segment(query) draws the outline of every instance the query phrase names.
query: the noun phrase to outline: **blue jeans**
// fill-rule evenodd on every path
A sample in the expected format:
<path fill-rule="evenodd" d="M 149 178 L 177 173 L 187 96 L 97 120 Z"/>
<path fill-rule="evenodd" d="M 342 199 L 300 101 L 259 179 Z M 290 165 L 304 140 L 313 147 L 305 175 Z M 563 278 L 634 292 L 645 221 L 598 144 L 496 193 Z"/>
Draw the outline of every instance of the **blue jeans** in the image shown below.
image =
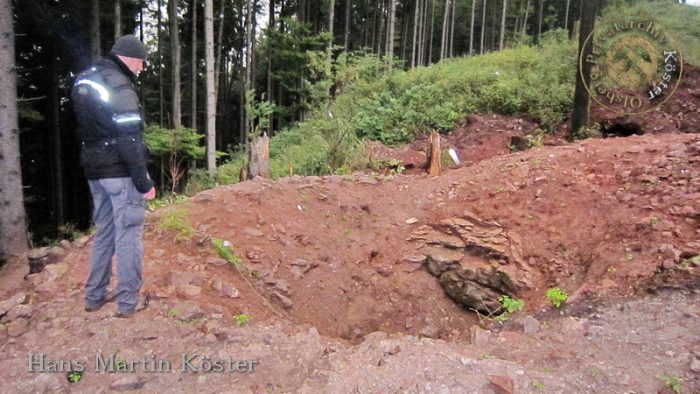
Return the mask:
<path fill-rule="evenodd" d="M 90 260 L 90 273 L 86 283 L 85 304 L 89 307 L 98 306 L 105 302 L 106 293 L 112 271 L 112 256 L 117 255 L 117 282 L 115 294 L 118 312 L 127 313 L 135 309 L 139 300 L 139 293 L 142 283 L 142 258 L 143 254 L 142 237 L 145 209 L 143 194 L 136 189 L 130 177 L 108 178 L 88 181 L 94 204 L 93 219 L 96 228 Z"/>

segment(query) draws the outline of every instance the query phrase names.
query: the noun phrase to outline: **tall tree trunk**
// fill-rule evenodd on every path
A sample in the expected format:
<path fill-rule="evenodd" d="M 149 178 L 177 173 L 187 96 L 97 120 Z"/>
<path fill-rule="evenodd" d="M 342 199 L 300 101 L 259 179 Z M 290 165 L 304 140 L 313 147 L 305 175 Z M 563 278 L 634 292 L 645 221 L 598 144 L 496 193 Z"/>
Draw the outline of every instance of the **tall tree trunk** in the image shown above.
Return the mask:
<path fill-rule="evenodd" d="M 417 65 L 421 66 L 425 64 L 425 53 L 427 33 L 427 22 L 428 4 L 428 0 L 422 0 L 422 7 L 420 11 L 419 24 L 419 39 L 418 58 Z"/>
<path fill-rule="evenodd" d="M 387 36 L 386 55 L 388 63 L 391 67 L 393 63 L 394 48 L 395 34 L 395 26 L 396 4 L 396 0 L 390 0 L 389 12 L 387 32 Z"/>
<path fill-rule="evenodd" d="M 419 8 L 421 4 L 420 0 L 416 0 L 415 3 L 414 18 L 412 47 L 411 64 L 410 68 L 414 68 L 416 64 L 417 50 L 418 50 L 417 39 L 418 28 L 419 22 L 418 23 L 419 15 Z"/>
<path fill-rule="evenodd" d="M 538 1 L 537 8 L 537 28 L 534 39 L 534 44 L 539 46 L 541 37 L 542 30 L 543 10 L 543 6 L 544 0 L 536 0 Z"/>
<path fill-rule="evenodd" d="M 17 77 L 15 65 L 15 49 L 12 0 L 0 0 L 0 89 L 3 93 L 0 98 L 0 126 L 0 170 L 4 176 L 0 176 L 0 206 L 2 210 L 0 214 L 0 265 L 12 256 L 19 255 L 27 250 L 28 243 L 23 194 L 20 157 L 20 148 L 17 107 Z"/>
<path fill-rule="evenodd" d="M 448 36 L 447 38 L 448 26 L 448 21 L 450 5 L 450 0 L 446 0 L 444 7 L 443 19 L 441 39 L 441 43 L 440 60 L 443 60 L 446 56 L 447 44 Z"/>
<path fill-rule="evenodd" d="M 115 42 L 122 35 L 121 16 L 121 0 L 114 0 L 114 32 Z"/>
<path fill-rule="evenodd" d="M 214 46 L 213 23 L 213 0 L 204 0 L 205 9 L 204 12 L 205 43 L 206 83 L 206 113 L 207 157 L 207 169 L 210 176 L 214 175 L 216 171 L 216 161 L 215 157 L 216 145 L 216 94 L 214 82 Z"/>
<path fill-rule="evenodd" d="M 159 126 L 163 127 L 164 121 L 164 86 L 162 73 L 163 69 L 162 64 L 162 11 L 161 0 L 157 0 L 157 38 L 158 42 L 157 49 L 157 64 L 159 87 Z"/>
<path fill-rule="evenodd" d="M 252 0 L 246 0 L 246 36 L 245 73 L 244 96 L 245 98 L 247 96 L 247 92 L 251 89 L 252 71 L 252 46 L 253 36 L 252 32 L 253 18 L 253 13 Z M 250 124 L 251 120 L 248 112 L 248 108 L 245 108 L 244 115 L 245 122 L 244 123 L 243 138 L 241 142 L 244 144 L 248 143 L 250 131 Z M 247 101 L 244 101 L 243 105 L 247 105 Z"/>
<path fill-rule="evenodd" d="M 171 102 L 172 117 L 171 121 L 173 129 L 178 129 L 182 127 L 181 118 L 181 80 L 180 76 L 181 60 L 181 51 L 179 39 L 179 20 L 177 12 L 177 0 L 168 0 L 169 23 L 170 33 L 171 70 L 172 80 L 171 95 L 172 93 L 172 104 Z"/>
<path fill-rule="evenodd" d="M 475 10 L 476 0 L 472 0 L 471 14 L 470 27 L 469 50 L 469 54 L 472 55 L 473 53 L 473 40 L 474 30 L 475 14 Z"/>
<path fill-rule="evenodd" d="M 223 35 L 224 26 L 225 20 L 225 0 L 220 0 L 220 6 L 219 21 L 217 35 L 215 42 L 215 92 L 216 90 L 215 99 L 215 108 L 218 101 L 219 94 L 220 78 L 222 71 L 221 67 L 222 61 Z"/>
<path fill-rule="evenodd" d="M 267 97 L 268 101 L 272 106 L 273 102 L 273 83 L 272 79 L 273 65 L 273 58 L 272 43 L 268 41 L 268 49 L 267 80 Z M 274 30 L 275 20 L 275 0 L 269 0 L 269 12 L 268 29 Z M 274 120 L 272 111 L 268 117 L 268 127 L 267 131 L 269 136 L 272 136 L 273 126 Z"/>
<path fill-rule="evenodd" d="M 197 85 L 198 67 L 197 44 L 197 10 L 198 0 L 192 0 L 192 22 L 191 63 L 191 105 L 190 128 L 197 130 Z"/>
<path fill-rule="evenodd" d="M 90 31 L 90 39 L 91 59 L 94 63 L 101 55 L 101 49 L 100 26 L 100 19 L 99 0 L 92 0 L 91 3 Z"/>
<path fill-rule="evenodd" d="M 481 54 L 485 53 L 484 52 L 484 39 L 486 20 L 486 8 L 487 4 L 486 0 L 483 0 L 482 20 L 481 31 L 480 53 Z"/>
<path fill-rule="evenodd" d="M 428 60 L 428 64 L 432 64 L 433 45 L 434 27 L 435 2 L 435 0 L 431 0 L 432 4 L 431 19 L 430 30 L 429 39 Z"/>
<path fill-rule="evenodd" d="M 572 113 L 571 117 L 570 136 L 571 140 L 580 128 L 588 126 L 589 119 L 590 99 L 589 93 L 585 86 L 590 86 L 592 63 L 587 61 L 581 62 L 579 61 L 577 66 L 576 83 Z M 595 25 L 595 17 L 599 0 L 588 0 L 583 2 L 583 7 L 581 13 L 581 20 L 579 34 L 579 59 L 586 59 L 592 52 L 593 43 L 590 39 L 587 43 L 586 40 L 593 30 Z"/>
<path fill-rule="evenodd" d="M 345 6 L 346 4 L 345 12 L 344 41 L 344 49 L 346 52 L 349 51 L 349 43 L 350 25 L 351 17 L 350 19 L 351 11 L 351 0 L 345 0 Z"/>
<path fill-rule="evenodd" d="M 567 30 L 568 30 L 569 9 L 570 7 L 570 0 L 566 0 L 565 15 L 564 29 Z"/>
<path fill-rule="evenodd" d="M 329 5 L 328 31 L 330 35 L 328 46 L 327 50 L 328 50 L 329 59 L 330 61 L 331 52 L 334 39 L 334 22 L 335 0 L 330 0 Z"/>
<path fill-rule="evenodd" d="M 456 0 L 452 0 L 451 19 L 450 27 L 449 42 L 449 57 L 451 58 L 453 57 L 454 37 L 455 18 L 456 4 Z"/>
<path fill-rule="evenodd" d="M 523 22 L 522 31 L 523 36 L 527 34 L 527 23 L 529 10 L 530 4 L 530 0 L 527 0 L 526 6 L 525 9 L 525 13 Z"/>
<path fill-rule="evenodd" d="M 62 140 L 60 122 L 60 106 L 59 79 L 58 61 L 59 54 L 55 45 L 50 48 L 52 54 L 50 62 L 51 85 L 48 99 L 51 107 L 51 118 L 52 162 L 53 171 L 52 182 L 52 187 L 54 196 L 53 201 L 55 225 L 56 229 L 64 224 L 64 196 Z"/>
<path fill-rule="evenodd" d="M 506 16 L 507 10 L 507 0 L 503 0 L 503 6 L 500 33 L 499 50 L 503 50 L 504 45 L 505 31 Z"/>

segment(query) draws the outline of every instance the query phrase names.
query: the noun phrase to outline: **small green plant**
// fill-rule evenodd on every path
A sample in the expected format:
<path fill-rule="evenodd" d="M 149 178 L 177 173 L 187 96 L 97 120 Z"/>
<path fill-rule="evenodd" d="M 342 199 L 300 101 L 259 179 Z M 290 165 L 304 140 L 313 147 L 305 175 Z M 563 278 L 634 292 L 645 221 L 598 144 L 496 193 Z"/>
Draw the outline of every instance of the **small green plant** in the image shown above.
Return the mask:
<path fill-rule="evenodd" d="M 213 238 L 211 241 L 219 257 L 225 260 L 233 267 L 239 270 L 242 266 L 240 259 L 231 248 L 230 242 L 228 241 L 216 238 Z"/>
<path fill-rule="evenodd" d="M 188 241 L 190 240 L 195 231 L 188 218 L 188 211 L 184 208 L 178 208 L 163 212 L 159 219 L 157 226 L 157 231 L 161 233 L 168 231 L 175 232 L 175 242 Z"/>
<path fill-rule="evenodd" d="M 556 287 L 557 288 L 551 288 L 547 290 L 546 296 L 550 300 L 551 304 L 557 308 L 560 308 L 563 303 L 567 301 L 568 297 L 567 293 L 560 288 Z"/>
<path fill-rule="evenodd" d="M 541 129 L 537 128 L 532 132 L 532 134 L 526 136 L 527 142 L 529 148 L 542 147 L 544 143 L 544 138 L 545 131 Z"/>
<path fill-rule="evenodd" d="M 126 363 L 122 360 L 119 360 L 116 364 L 116 370 L 119 371 L 126 371 L 127 367 Z"/>
<path fill-rule="evenodd" d="M 179 310 L 175 308 L 173 308 L 169 310 L 168 313 L 169 316 L 175 318 L 179 315 Z"/>
<path fill-rule="evenodd" d="M 522 310 L 524 306 L 524 302 L 519 299 L 514 299 L 506 295 L 502 295 L 499 299 L 503 311 L 504 312 L 495 319 L 499 321 L 504 321 L 508 319 L 511 314 Z"/>
<path fill-rule="evenodd" d="M 676 394 L 680 394 L 682 389 L 681 382 L 682 384 L 682 379 L 676 376 L 661 375 L 656 378 L 660 380 L 665 383 L 664 384 Z"/>
<path fill-rule="evenodd" d="M 683 259 L 679 264 L 682 268 L 686 269 L 690 267 L 691 265 L 696 266 L 700 266 L 700 255 L 697 255 L 690 258 Z"/>
<path fill-rule="evenodd" d="M 544 383 L 537 381 L 533 381 L 531 384 L 534 389 L 539 390 L 543 390 L 545 387 Z"/>
<path fill-rule="evenodd" d="M 482 352 L 479 358 L 482 359 L 491 359 L 493 357 L 490 353 L 486 352 Z"/>
<path fill-rule="evenodd" d="M 83 372 L 77 371 L 71 371 L 67 376 L 68 381 L 71 383 L 75 383 L 79 382 L 82 378 Z"/>
<path fill-rule="evenodd" d="M 236 315 L 235 314 L 232 318 L 236 321 L 239 326 L 245 325 L 250 321 L 252 317 L 248 314 L 244 313 Z"/>

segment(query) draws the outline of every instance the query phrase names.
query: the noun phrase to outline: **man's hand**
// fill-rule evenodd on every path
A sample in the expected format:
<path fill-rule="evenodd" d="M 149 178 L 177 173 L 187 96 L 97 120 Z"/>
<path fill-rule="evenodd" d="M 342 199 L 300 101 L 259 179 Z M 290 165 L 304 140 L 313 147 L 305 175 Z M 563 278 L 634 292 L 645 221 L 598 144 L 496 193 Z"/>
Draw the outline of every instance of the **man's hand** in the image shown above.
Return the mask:
<path fill-rule="evenodd" d="M 154 199 L 156 195 L 156 191 L 155 187 L 152 187 L 148 192 L 144 194 L 144 199 L 148 201 L 152 200 Z"/>

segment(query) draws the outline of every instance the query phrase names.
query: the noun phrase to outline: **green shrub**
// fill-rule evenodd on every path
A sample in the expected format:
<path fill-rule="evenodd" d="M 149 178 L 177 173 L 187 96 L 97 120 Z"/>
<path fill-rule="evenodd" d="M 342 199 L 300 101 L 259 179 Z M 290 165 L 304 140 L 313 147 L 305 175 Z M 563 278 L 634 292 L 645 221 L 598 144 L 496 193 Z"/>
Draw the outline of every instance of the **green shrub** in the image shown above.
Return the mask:
<path fill-rule="evenodd" d="M 177 208 L 170 209 L 162 213 L 157 224 L 157 232 L 174 232 L 175 236 L 174 238 L 175 242 L 188 241 L 190 240 L 195 231 L 192 225 L 189 221 L 188 212 L 186 208 L 179 207 Z"/>
<path fill-rule="evenodd" d="M 567 301 L 568 297 L 567 293 L 560 288 L 556 287 L 557 288 L 552 288 L 548 289 L 546 295 L 554 307 L 560 308 L 563 303 Z"/>

